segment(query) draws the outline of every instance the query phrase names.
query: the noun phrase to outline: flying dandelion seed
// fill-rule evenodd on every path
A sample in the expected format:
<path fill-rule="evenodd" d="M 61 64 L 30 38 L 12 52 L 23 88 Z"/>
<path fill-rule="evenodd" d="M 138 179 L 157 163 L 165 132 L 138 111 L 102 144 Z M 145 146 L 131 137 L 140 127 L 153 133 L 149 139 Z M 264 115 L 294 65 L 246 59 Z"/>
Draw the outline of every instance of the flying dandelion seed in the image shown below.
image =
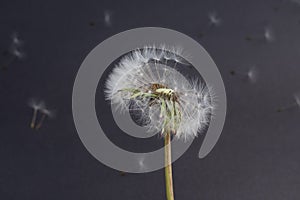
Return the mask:
<path fill-rule="evenodd" d="M 293 103 L 278 109 L 277 108 L 277 112 L 281 112 L 291 109 L 295 108 L 299 108 L 300 110 L 300 92 L 295 94 L 294 95 L 294 101 Z"/>
<path fill-rule="evenodd" d="M 34 128 L 36 121 L 37 115 L 39 111 L 45 108 L 45 106 L 44 102 L 40 101 L 42 102 L 38 102 L 36 99 L 32 99 L 29 101 L 29 105 L 33 110 L 33 114 L 32 119 L 30 125 L 31 128 Z"/>
<path fill-rule="evenodd" d="M 145 157 L 140 157 L 138 160 L 138 167 L 140 171 L 144 171 L 148 169 L 148 168 L 145 162 Z"/>
<path fill-rule="evenodd" d="M 108 10 L 104 12 L 104 24 L 109 27 L 112 25 L 112 15 L 111 11 L 108 11 Z"/>
<path fill-rule="evenodd" d="M 39 122 L 36 127 L 36 130 L 39 130 L 42 126 L 44 122 L 47 117 L 49 118 L 53 118 L 54 116 L 54 112 L 44 107 L 44 109 L 43 107 L 40 111 L 42 115 Z"/>
<path fill-rule="evenodd" d="M 12 33 L 11 37 L 12 41 L 12 44 L 10 44 L 18 47 L 21 47 L 23 44 L 23 42 L 19 37 L 17 32 L 13 32 L 15 33 Z"/>
<path fill-rule="evenodd" d="M 165 170 L 168 199 L 173 199 L 172 175 L 171 162 L 171 147 L 170 141 L 172 136 L 178 139 L 188 140 L 197 136 L 209 123 L 214 106 L 213 95 L 211 90 L 199 79 L 189 80 L 177 70 L 179 64 L 187 64 L 181 55 L 181 50 L 174 48 L 169 49 L 163 46 L 158 48 L 154 46 L 152 47 L 146 47 L 132 51 L 129 55 L 124 56 L 112 71 L 107 80 L 105 86 L 106 99 L 111 101 L 111 103 L 117 110 L 129 112 L 135 122 L 141 126 L 146 127 L 148 131 L 159 133 L 165 138 L 165 161 L 166 165 Z"/>
<path fill-rule="evenodd" d="M 264 34 L 264 38 L 266 42 L 271 42 L 275 41 L 275 35 L 273 29 L 270 27 L 265 27 Z"/>
<path fill-rule="evenodd" d="M 230 73 L 230 74 L 234 76 L 236 75 L 240 77 L 241 79 L 246 80 L 252 83 L 255 83 L 257 81 L 258 75 L 258 71 L 256 67 L 255 66 L 251 67 L 247 72 L 236 72 L 235 70 L 231 70 Z"/>
<path fill-rule="evenodd" d="M 214 28 L 220 26 L 222 21 L 220 17 L 216 14 L 218 13 L 214 11 L 215 12 L 212 12 L 208 13 L 208 25 L 200 34 L 201 37 L 205 35 L 209 32 Z"/>
<path fill-rule="evenodd" d="M 247 77 L 249 81 L 253 83 L 257 81 L 258 75 L 258 71 L 256 67 L 253 67 L 249 69 L 247 73 Z"/>
<path fill-rule="evenodd" d="M 218 26 L 220 25 L 222 20 L 220 19 L 222 18 L 219 18 L 216 12 L 210 12 L 208 15 L 210 26 Z"/>
<path fill-rule="evenodd" d="M 250 41 L 255 41 L 259 43 L 270 43 L 274 42 L 276 38 L 275 39 L 275 34 L 273 28 L 269 27 L 271 26 L 266 26 L 264 29 L 263 33 L 255 36 L 247 36 L 246 35 L 245 40 Z"/>
<path fill-rule="evenodd" d="M 8 47 L 7 56 L 6 54 L 7 58 L 1 65 L 2 70 L 3 69 L 7 69 L 14 61 L 23 59 L 25 57 L 25 53 L 22 51 L 23 41 L 19 39 L 18 35 L 17 33 L 13 33 L 11 37 L 12 40 L 9 49 Z"/>
<path fill-rule="evenodd" d="M 15 47 L 12 47 L 10 50 L 11 54 L 13 57 L 13 58 L 17 59 L 21 59 L 25 57 L 24 51 L 23 53 L 20 49 L 19 49 Z"/>

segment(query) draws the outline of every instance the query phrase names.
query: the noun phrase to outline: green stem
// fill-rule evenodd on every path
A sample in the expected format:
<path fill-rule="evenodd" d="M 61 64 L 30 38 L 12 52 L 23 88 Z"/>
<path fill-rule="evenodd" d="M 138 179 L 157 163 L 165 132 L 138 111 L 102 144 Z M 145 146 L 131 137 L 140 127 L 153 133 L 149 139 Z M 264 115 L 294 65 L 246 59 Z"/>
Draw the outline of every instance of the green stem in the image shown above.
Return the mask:
<path fill-rule="evenodd" d="M 174 200 L 173 182 L 172 173 L 172 169 L 171 152 L 171 137 L 170 132 L 169 130 L 165 136 L 165 170 L 165 174 L 166 192 L 167 200 Z"/>

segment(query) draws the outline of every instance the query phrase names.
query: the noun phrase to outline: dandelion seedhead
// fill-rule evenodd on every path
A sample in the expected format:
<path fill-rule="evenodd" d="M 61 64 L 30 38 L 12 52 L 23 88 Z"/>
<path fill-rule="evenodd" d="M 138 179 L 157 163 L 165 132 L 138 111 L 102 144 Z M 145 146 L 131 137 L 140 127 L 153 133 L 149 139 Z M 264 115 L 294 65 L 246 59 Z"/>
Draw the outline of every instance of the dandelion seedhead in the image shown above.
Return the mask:
<path fill-rule="evenodd" d="M 185 67 L 187 62 L 180 56 L 182 51 L 175 48 L 158 47 L 153 46 L 135 50 L 123 57 L 110 74 L 105 84 L 105 88 L 106 99 L 111 101 L 112 105 L 121 111 L 126 111 L 133 112 L 138 121 L 138 124 L 147 127 L 149 131 L 161 132 L 164 136 L 168 132 L 174 133 L 176 137 L 186 139 L 195 137 L 209 122 L 214 106 L 213 95 L 211 90 L 199 79 L 189 80 L 176 69 L 177 64 L 183 64 L 179 66 Z"/>

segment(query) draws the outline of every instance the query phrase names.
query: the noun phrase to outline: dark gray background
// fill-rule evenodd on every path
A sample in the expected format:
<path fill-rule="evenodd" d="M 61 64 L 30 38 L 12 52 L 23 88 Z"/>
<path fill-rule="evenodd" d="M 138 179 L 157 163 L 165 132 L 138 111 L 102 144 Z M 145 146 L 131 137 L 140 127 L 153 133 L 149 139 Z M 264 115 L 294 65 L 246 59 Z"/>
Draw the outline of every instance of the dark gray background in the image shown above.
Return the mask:
<path fill-rule="evenodd" d="M 10 34 L 16 30 L 24 41 L 24 50 L 27 56 L 23 61 L 12 63 L 7 71 L 0 71 L 0 199 L 46 199 L 131 199 L 165 199 L 164 177 L 163 170 L 146 174 L 127 174 L 121 177 L 120 173 L 101 164 L 89 154 L 82 144 L 76 132 L 72 118 L 71 105 L 72 86 L 79 66 L 89 51 L 102 41 L 115 34 L 128 29 L 146 26 L 158 26 L 173 29 L 184 33 L 196 40 L 208 51 L 216 63 L 223 77 L 228 97 L 228 113 L 224 129 L 220 139 L 213 151 L 203 160 L 198 159 L 197 155 L 203 136 L 199 137 L 190 148 L 173 166 L 176 199 L 203 200 L 225 199 L 262 200 L 269 199 L 276 200 L 291 199 L 300 199 L 300 162 L 299 158 L 300 143 L 299 125 L 300 113 L 298 108 L 279 113 L 275 111 L 281 106 L 293 103 L 293 93 L 300 91 L 299 75 L 300 71 L 300 6 L 287 0 L 267 0 L 189 1 L 170 0 L 166 1 L 78 1 L 1 0 L 0 5 L 0 50 L 5 51 L 10 43 Z M 55 119 L 46 121 L 41 130 L 36 131 L 29 128 L 32 111 L 27 105 L 28 100 L 33 97 L 44 99 L 49 106 L 58 111 Z M 245 41 L 247 35 L 261 35 L 266 25 L 273 26 L 277 39 L 272 43 Z M 257 65 L 259 74 L 258 81 L 254 84 L 243 80 L 238 76 L 232 76 L 229 70 L 246 71 L 253 65 Z M 207 13 L 216 10 L 223 21 L 220 27 L 213 29 L 200 38 L 201 33 L 208 25 Z M 112 11 L 112 27 L 106 27 L 103 21 L 104 10 Z M 127 145 L 138 145 L 132 139 Z M 7 58 L 2 55 L 1 62 Z"/>

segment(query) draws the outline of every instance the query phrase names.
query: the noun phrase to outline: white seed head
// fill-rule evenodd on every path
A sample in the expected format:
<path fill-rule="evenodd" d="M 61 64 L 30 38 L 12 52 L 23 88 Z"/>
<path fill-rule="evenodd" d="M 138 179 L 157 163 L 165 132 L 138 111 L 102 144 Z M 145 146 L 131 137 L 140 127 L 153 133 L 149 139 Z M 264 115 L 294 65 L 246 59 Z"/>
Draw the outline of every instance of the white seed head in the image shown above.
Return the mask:
<path fill-rule="evenodd" d="M 204 83 L 199 80 L 189 80 L 173 67 L 162 64 L 166 59 L 170 59 L 169 54 L 178 57 L 178 60 L 183 60 L 182 56 L 173 48 L 165 48 L 146 47 L 144 48 L 135 50 L 128 55 L 124 56 L 120 61 L 113 69 L 108 78 L 105 84 L 105 95 L 107 100 L 110 100 L 114 108 L 124 111 L 139 110 L 141 111 L 139 115 L 141 121 L 147 121 L 146 127 L 151 131 L 160 132 L 164 135 L 166 131 L 172 131 L 176 132 L 176 137 L 186 140 L 197 136 L 199 132 L 208 125 L 214 108 L 213 95 L 211 91 Z M 153 57 L 161 61 L 161 63 L 153 63 Z M 155 86 L 160 87 L 153 90 L 149 89 Z M 143 72 L 143 76 L 139 75 Z"/>

